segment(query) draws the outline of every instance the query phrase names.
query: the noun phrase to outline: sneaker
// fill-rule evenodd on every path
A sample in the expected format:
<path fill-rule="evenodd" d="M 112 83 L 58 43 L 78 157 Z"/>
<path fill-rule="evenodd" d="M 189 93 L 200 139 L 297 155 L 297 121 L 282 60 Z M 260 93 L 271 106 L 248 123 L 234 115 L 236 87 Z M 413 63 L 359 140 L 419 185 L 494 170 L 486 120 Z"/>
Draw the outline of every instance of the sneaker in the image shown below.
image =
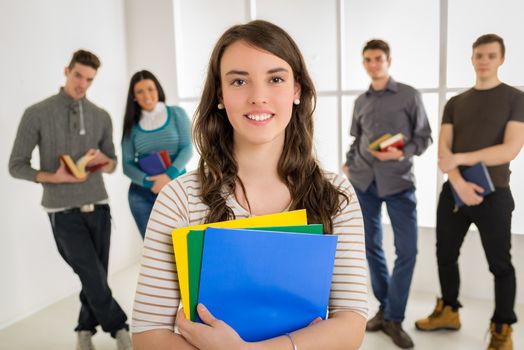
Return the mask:
<path fill-rule="evenodd" d="M 490 327 L 491 339 L 489 346 L 488 345 L 488 350 L 513 350 L 512 333 L 512 327 L 508 324 L 499 324 L 491 323 Z"/>
<path fill-rule="evenodd" d="M 382 331 L 392 338 L 394 344 L 403 349 L 413 348 L 414 344 L 412 340 L 408 334 L 403 330 L 401 322 L 397 321 L 393 321 L 383 320 Z"/>
<path fill-rule="evenodd" d="M 426 318 L 418 320 L 415 323 L 416 329 L 424 331 L 431 331 L 444 329 L 451 330 L 456 330 L 460 329 L 461 325 L 460 320 L 458 309 L 454 310 L 450 305 L 444 305 L 444 300 L 438 297 L 437 302 L 434 310 L 431 315 Z"/>
<path fill-rule="evenodd" d="M 120 350 L 131 350 L 133 349 L 130 335 L 128 330 L 124 328 L 119 330 L 115 333 L 115 338 L 117 342 L 117 349 Z"/>
<path fill-rule="evenodd" d="M 381 330 L 384 319 L 384 311 L 381 309 L 379 309 L 375 316 L 368 321 L 366 325 L 366 331 L 371 332 L 375 332 Z"/>
<path fill-rule="evenodd" d="M 82 331 L 77 331 L 77 339 L 76 350 L 93 350 L 95 349 L 92 342 L 92 338 L 93 334 L 91 331 L 87 330 L 80 330 Z"/>

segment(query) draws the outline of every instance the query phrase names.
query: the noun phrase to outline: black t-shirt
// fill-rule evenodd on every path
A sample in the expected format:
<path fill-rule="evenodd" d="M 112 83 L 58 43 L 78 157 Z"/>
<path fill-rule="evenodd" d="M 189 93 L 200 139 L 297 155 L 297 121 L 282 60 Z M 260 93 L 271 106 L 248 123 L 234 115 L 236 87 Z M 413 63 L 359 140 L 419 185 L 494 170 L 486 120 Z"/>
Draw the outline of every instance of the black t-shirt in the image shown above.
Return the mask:
<path fill-rule="evenodd" d="M 453 136 L 452 151 L 455 153 L 470 152 L 503 143 L 506 124 L 510 121 L 524 122 L 524 92 L 502 83 L 492 89 L 484 90 L 470 89 L 450 99 L 446 104 L 443 115 L 442 124 L 453 124 Z M 509 163 L 488 167 L 493 184 L 497 187 L 508 187 L 510 175 Z"/>

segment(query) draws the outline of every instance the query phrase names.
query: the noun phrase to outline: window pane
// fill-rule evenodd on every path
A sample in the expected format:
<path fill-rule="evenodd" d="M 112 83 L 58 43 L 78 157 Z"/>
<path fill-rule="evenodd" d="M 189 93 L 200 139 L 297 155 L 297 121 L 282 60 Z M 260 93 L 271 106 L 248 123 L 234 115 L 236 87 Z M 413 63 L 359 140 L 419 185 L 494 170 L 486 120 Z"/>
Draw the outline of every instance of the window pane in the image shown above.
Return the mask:
<path fill-rule="evenodd" d="M 336 89 L 337 84 L 336 57 L 336 1 L 332 0 L 318 1 L 290 0 L 283 1 L 279 0 L 257 1 L 256 18 L 270 21 L 286 30 L 297 43 L 306 61 L 306 64 L 318 91 Z"/>
<path fill-rule="evenodd" d="M 219 7 L 216 1 L 208 0 L 187 1 L 177 0 L 175 4 L 175 28 L 177 77 L 179 84 L 179 97 L 183 98 L 199 96 L 203 85 L 208 62 L 214 45 L 223 32 L 231 26 L 245 21 L 245 0 L 222 0 Z M 152 38 L 153 41 L 159 38 Z"/>
<path fill-rule="evenodd" d="M 343 89 L 365 89 L 369 84 L 369 80 L 362 66 L 361 51 L 365 43 L 372 38 L 379 38 L 388 42 L 391 46 L 392 58 L 391 74 L 398 80 L 420 88 L 433 88 L 438 86 L 439 30 L 439 0 L 433 0 L 421 1 L 417 0 L 378 0 L 371 3 L 364 1 L 344 1 L 344 10 L 345 30 L 344 34 L 345 42 L 343 48 L 345 64 L 343 78 Z"/>
<path fill-rule="evenodd" d="M 354 138 L 350 136 L 350 130 L 354 105 L 357 95 L 352 95 L 350 96 L 343 96 L 342 101 L 342 130 L 338 131 L 342 134 L 342 145 L 341 143 L 342 150 L 342 163 L 345 163 L 346 159 L 346 154 L 349 150 L 349 146 L 354 142 Z"/>
<path fill-rule="evenodd" d="M 506 57 L 504 65 L 500 68 L 500 76 L 503 81 L 511 85 L 524 86 L 524 71 L 521 66 L 524 61 L 524 45 L 522 45 L 522 38 L 524 34 L 524 26 L 517 24 L 522 22 L 522 13 L 524 13 L 524 2 L 520 0 L 503 0 L 495 6 L 492 0 L 455 0 L 449 1 L 448 32 L 448 87 L 464 87 L 473 85 L 475 81 L 474 72 L 470 61 L 472 50 L 472 43 L 481 35 L 489 33 L 496 33 L 504 39 L 506 48 Z"/>
<path fill-rule="evenodd" d="M 321 164 L 322 168 L 339 174 L 340 165 L 338 155 L 338 138 L 335 136 L 338 135 L 338 123 L 337 101 L 336 97 L 319 97 L 317 103 L 315 114 L 314 126 L 315 130 L 314 139 L 314 145 L 317 156 Z"/>
<path fill-rule="evenodd" d="M 414 161 L 416 184 L 417 207 L 418 219 L 418 226 L 430 227 L 434 227 L 436 222 L 436 201 L 438 165 L 437 166 L 438 154 L 438 94 L 430 93 L 423 95 L 424 106 L 426 110 L 432 131 L 433 143 L 421 156 L 415 157 Z"/>

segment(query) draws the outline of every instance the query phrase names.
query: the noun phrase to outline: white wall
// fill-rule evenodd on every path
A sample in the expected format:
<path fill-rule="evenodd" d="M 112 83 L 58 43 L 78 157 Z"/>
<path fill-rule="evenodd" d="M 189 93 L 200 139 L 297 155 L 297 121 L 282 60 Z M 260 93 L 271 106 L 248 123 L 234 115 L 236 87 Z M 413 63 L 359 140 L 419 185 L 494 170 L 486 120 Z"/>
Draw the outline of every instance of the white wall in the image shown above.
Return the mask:
<path fill-rule="evenodd" d="M 177 103 L 178 92 L 176 79 L 175 38 L 172 0 L 125 0 L 125 14 L 128 61 L 128 74 L 127 83 L 134 73 L 143 69 L 151 71 L 159 80 L 165 92 L 167 103 Z"/>
<path fill-rule="evenodd" d="M 120 134 L 128 80 L 124 6 L 124 0 L 95 0 L 87 1 L 53 0 L 46 1 L 34 0 L 12 1 L 0 0 L 0 76 L 2 80 L 0 87 L 0 184 L 0 221 L 2 225 L 0 231 L 0 329 L 17 320 L 79 289 L 80 282 L 58 254 L 53 238 L 48 218 L 40 205 L 41 187 L 36 184 L 11 178 L 8 173 L 7 164 L 19 121 L 26 107 L 57 92 L 63 81 L 63 71 L 76 48 L 90 49 L 100 57 L 102 65 L 88 94 L 88 98 L 108 111 L 113 118 L 115 147 L 120 155 Z M 111 201 L 113 220 L 113 231 L 110 261 L 110 273 L 126 267 L 138 260 L 141 243 L 127 204 L 127 188 L 129 181 L 123 176 L 120 165 L 116 173 L 105 177 Z"/>
<path fill-rule="evenodd" d="M 179 35 L 175 37 L 175 22 L 179 20 L 174 14 L 181 12 L 175 6 L 181 1 L 169 0 L 125 0 L 125 14 L 128 62 L 128 83 L 132 74 L 144 69 L 151 71 L 159 80 L 165 92 L 167 104 L 175 104 L 184 108 L 190 119 L 194 116 L 195 104 L 184 102 L 180 88 L 181 70 L 193 78 L 193 84 L 200 86 L 199 81 L 203 81 L 200 76 L 195 77 L 191 74 L 196 68 L 197 64 L 193 60 L 185 66 L 180 53 L 181 44 L 185 39 Z M 193 156 L 186 167 L 187 171 L 194 170 L 197 166 L 199 158 L 195 151 Z M 192 49 L 208 44 L 201 41 L 192 41 Z M 181 0 L 186 5 L 194 5 L 191 1 Z M 190 31 L 194 33 L 199 30 L 191 26 Z M 208 56 L 207 52 L 201 56 Z M 202 60 L 207 61 L 207 57 Z"/>

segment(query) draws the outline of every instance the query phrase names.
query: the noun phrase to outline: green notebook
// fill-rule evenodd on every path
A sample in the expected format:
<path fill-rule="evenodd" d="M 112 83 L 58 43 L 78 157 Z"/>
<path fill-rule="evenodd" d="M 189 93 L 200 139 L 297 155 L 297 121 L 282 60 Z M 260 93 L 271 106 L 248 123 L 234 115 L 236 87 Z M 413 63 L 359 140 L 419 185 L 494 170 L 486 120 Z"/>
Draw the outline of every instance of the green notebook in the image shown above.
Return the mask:
<path fill-rule="evenodd" d="M 189 297 L 190 301 L 189 320 L 196 321 L 196 308 L 198 300 L 201 267 L 203 246 L 204 236 L 205 230 L 190 230 L 187 236 L 188 262 L 189 286 Z M 251 230 L 259 230 L 283 232 L 305 233 L 314 234 L 323 234 L 323 224 L 312 224 L 310 225 L 289 226 L 269 227 L 245 228 Z"/>

